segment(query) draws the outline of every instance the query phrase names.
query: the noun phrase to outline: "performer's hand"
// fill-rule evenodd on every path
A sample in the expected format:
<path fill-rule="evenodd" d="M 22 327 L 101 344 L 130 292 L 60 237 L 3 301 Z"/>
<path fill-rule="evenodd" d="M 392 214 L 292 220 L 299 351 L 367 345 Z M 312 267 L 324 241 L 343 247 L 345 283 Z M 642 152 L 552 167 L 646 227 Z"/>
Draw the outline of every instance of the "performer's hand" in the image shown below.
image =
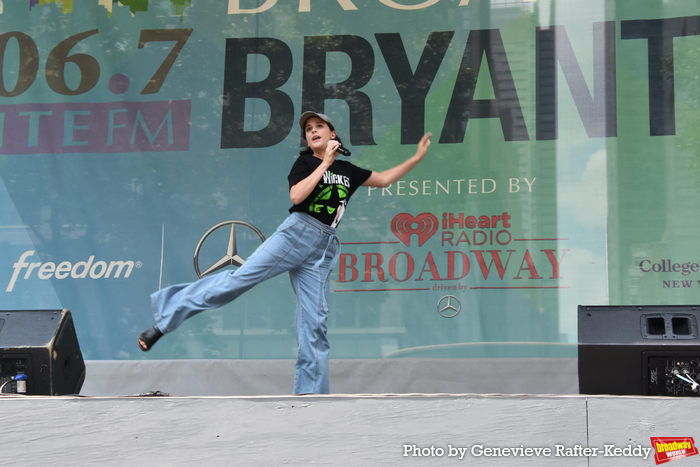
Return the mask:
<path fill-rule="evenodd" d="M 431 143 L 429 139 L 433 136 L 431 132 L 427 132 L 420 140 L 415 154 L 400 164 L 382 172 L 378 172 L 372 171 L 371 175 L 363 184 L 363 186 L 376 187 L 387 187 L 400 179 L 410 171 L 424 158 Z"/>
<path fill-rule="evenodd" d="M 341 145 L 340 141 L 334 140 L 329 140 L 327 143 L 326 150 L 324 154 L 324 161 L 330 166 L 335 160 L 337 156 L 337 150 Z"/>
<path fill-rule="evenodd" d="M 418 144 L 417 150 L 415 156 L 419 161 L 424 158 L 431 143 L 430 138 L 433 136 L 431 132 L 427 132 L 421 139 Z"/>

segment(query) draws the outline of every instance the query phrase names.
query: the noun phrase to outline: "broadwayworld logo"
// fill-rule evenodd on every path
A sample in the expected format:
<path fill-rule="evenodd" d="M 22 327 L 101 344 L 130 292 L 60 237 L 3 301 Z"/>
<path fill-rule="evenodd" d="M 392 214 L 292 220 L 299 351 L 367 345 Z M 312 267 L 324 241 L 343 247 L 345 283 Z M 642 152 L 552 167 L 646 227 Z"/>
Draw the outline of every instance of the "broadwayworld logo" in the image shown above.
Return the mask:
<path fill-rule="evenodd" d="M 650 438 L 655 454 L 655 460 L 657 465 L 668 462 L 676 459 L 683 458 L 698 454 L 698 450 L 694 443 L 694 439 L 691 437 L 652 437 Z"/>
<path fill-rule="evenodd" d="M 81 279 L 89 277 L 93 279 L 106 278 L 119 278 L 123 274 L 123 278 L 128 278 L 134 267 L 141 268 L 142 262 L 124 261 L 112 261 L 108 263 L 104 261 L 94 261 L 95 256 L 90 256 L 87 261 L 79 261 L 74 264 L 68 261 L 61 262 L 57 264 L 50 262 L 27 262 L 27 258 L 31 257 L 36 252 L 32 250 L 23 253 L 19 259 L 13 266 L 13 274 L 5 292 L 11 292 L 24 269 L 23 279 L 30 279 L 34 273 L 39 279 L 45 280 L 53 278 L 62 279 L 70 277 L 74 279 Z"/>

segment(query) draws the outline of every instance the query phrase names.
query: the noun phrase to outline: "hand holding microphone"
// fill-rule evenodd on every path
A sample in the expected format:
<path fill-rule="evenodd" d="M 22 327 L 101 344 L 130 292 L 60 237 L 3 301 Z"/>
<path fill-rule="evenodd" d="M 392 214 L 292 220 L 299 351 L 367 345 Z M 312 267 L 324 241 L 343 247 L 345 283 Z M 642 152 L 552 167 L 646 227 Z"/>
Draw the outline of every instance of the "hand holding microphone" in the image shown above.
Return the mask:
<path fill-rule="evenodd" d="M 336 141 L 340 144 L 336 150 L 336 152 L 344 156 L 349 156 L 352 154 L 349 150 L 342 146 L 342 142 L 341 142 L 338 139 L 334 140 L 330 140 L 327 142 L 327 146 L 332 141 Z"/>

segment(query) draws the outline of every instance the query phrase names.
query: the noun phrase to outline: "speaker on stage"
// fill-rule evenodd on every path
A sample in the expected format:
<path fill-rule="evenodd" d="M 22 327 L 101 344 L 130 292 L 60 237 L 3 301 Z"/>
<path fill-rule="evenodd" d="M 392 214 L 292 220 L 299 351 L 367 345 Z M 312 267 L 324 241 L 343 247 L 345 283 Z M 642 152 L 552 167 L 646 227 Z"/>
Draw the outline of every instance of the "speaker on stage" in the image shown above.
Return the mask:
<path fill-rule="evenodd" d="M 26 310 L 0 311 L 0 385 L 3 393 L 15 393 L 31 395 L 66 395 L 79 393 L 85 378 L 85 364 L 79 346 L 70 310 Z"/>
<path fill-rule="evenodd" d="M 700 320 L 700 306 L 582 306 L 578 306 L 578 353 L 579 393 L 587 394 L 682 396 L 700 396 L 700 340 L 698 336 L 698 324 Z"/>

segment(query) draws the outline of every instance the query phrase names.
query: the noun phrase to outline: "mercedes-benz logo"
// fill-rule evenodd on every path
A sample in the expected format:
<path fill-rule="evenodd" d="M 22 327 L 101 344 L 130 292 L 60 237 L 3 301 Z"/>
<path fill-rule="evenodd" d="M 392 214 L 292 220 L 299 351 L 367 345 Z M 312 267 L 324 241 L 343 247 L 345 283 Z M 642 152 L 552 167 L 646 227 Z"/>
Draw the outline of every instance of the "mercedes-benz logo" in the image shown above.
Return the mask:
<path fill-rule="evenodd" d="M 235 225 L 240 225 L 251 229 L 260 239 L 264 243 L 265 237 L 260 230 L 248 222 L 237 220 L 228 220 L 215 225 L 206 232 L 199 241 L 194 252 L 194 268 L 198 278 L 201 278 L 206 275 L 214 272 L 231 265 L 239 267 L 246 261 L 237 253 Z M 202 273 L 199 267 L 199 257 L 201 248 L 206 239 L 215 231 L 230 224 L 230 230 L 228 243 L 225 255 Z"/>
<path fill-rule="evenodd" d="M 455 296 L 451 295 L 446 295 L 441 298 L 438 302 L 437 307 L 438 312 L 445 318 L 453 318 L 460 312 L 461 308 L 461 303 Z"/>

